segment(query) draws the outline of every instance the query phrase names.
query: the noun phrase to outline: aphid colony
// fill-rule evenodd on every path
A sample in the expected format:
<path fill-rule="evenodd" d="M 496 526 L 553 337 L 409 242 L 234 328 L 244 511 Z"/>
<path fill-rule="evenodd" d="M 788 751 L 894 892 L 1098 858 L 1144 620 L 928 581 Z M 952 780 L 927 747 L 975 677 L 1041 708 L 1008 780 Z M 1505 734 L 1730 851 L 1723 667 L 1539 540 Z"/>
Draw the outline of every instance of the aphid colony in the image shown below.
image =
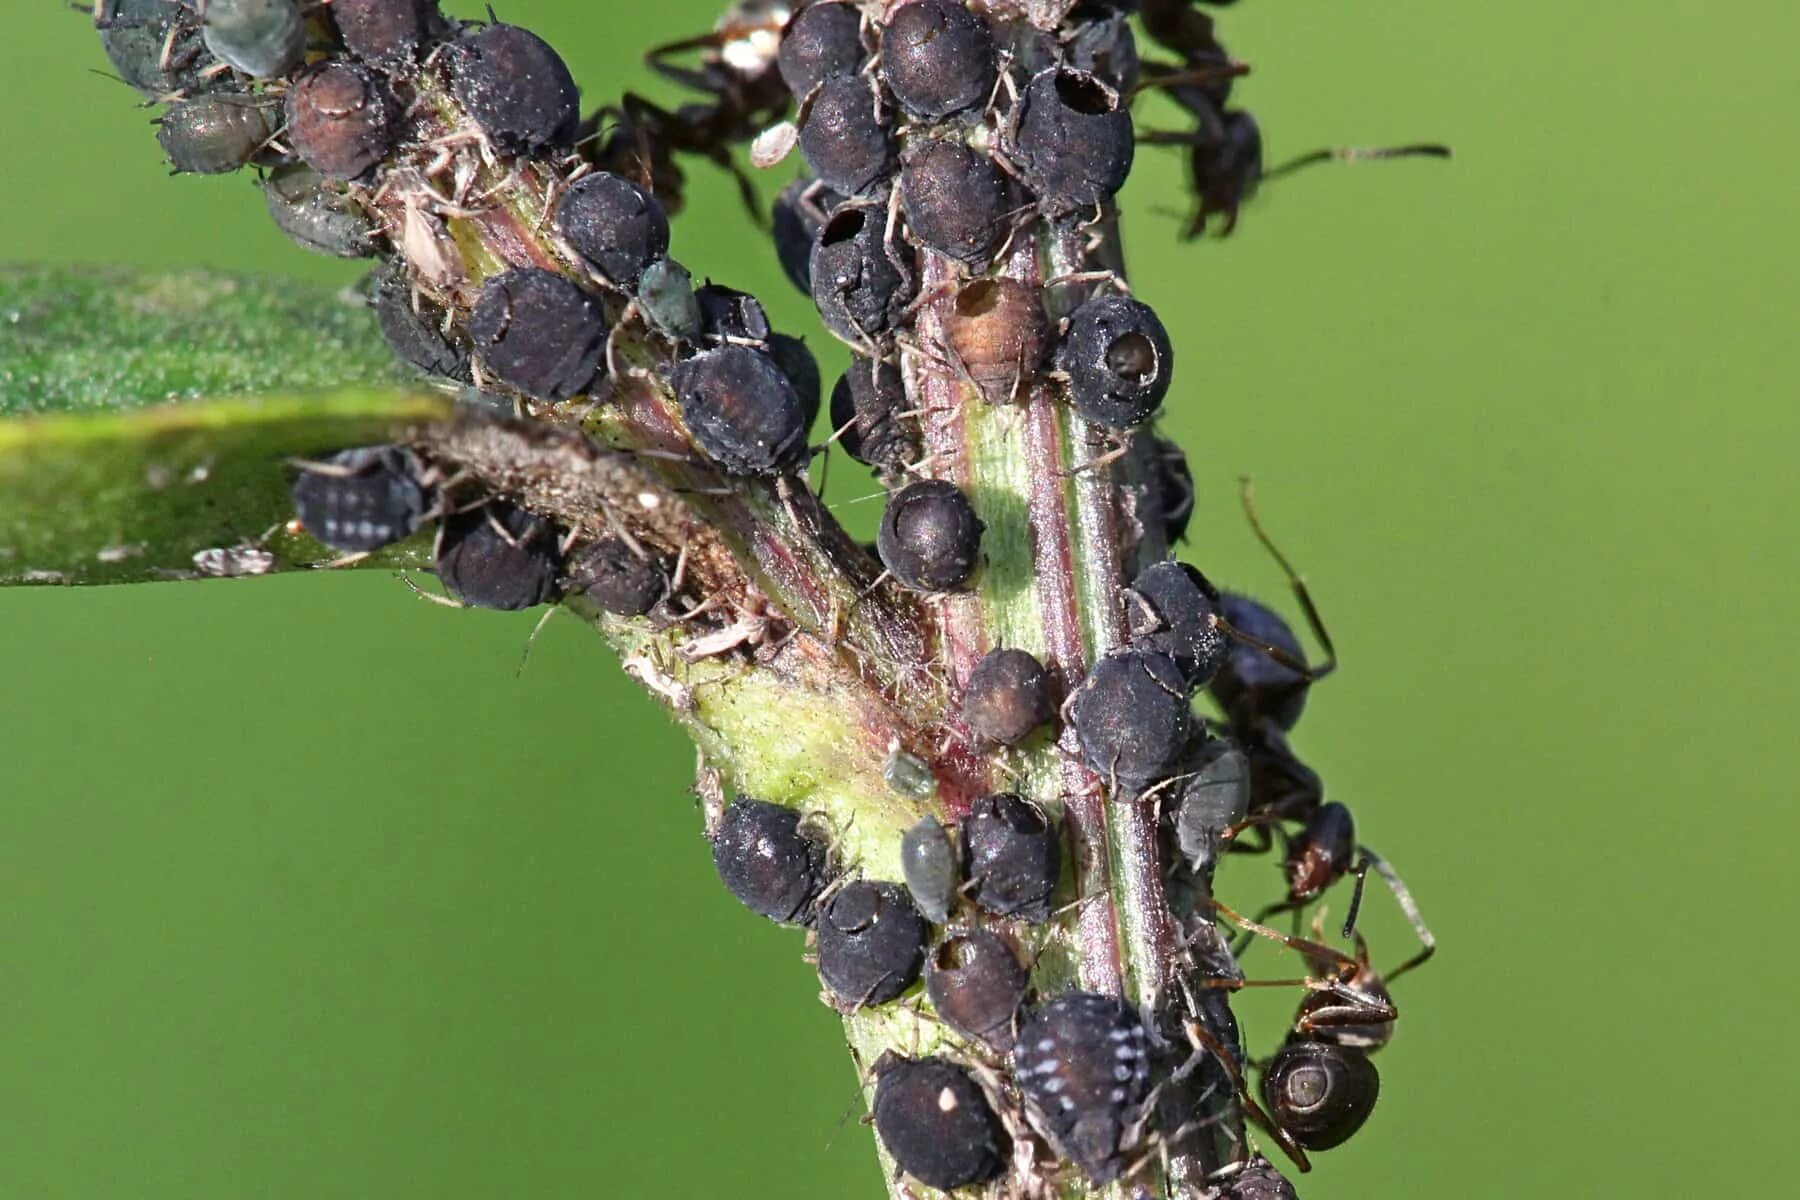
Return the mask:
<path fill-rule="evenodd" d="M 783 268 L 854 357 L 828 400 L 833 439 L 887 486 L 875 551 L 892 584 L 927 597 L 971 589 L 982 569 L 985 526 L 968 493 L 925 468 L 902 367 L 929 254 L 952 264 L 948 354 L 972 404 L 1012 405 L 1034 377 L 1102 436 L 1145 441 L 1173 382 L 1174 347 L 1152 308 L 1101 280 L 1053 319 L 1042 290 L 993 269 L 1025 223 L 1092 221 L 1126 180 L 1137 140 L 1190 145 L 1200 233 L 1216 214 L 1228 230 L 1263 172 L 1255 121 L 1228 106 L 1234 65 L 1188 0 L 1086 2 L 1048 34 L 1007 2 L 742 3 L 712 35 L 653 50 L 655 69 L 712 97 L 671 112 L 633 94 L 584 124 L 573 79 L 554 49 L 518 26 L 447 19 L 431 0 L 101 0 L 96 21 L 117 73 L 164 109 L 157 137 L 178 173 L 260 167 L 271 217 L 302 247 L 341 257 L 387 257 L 368 289 L 381 332 L 401 362 L 479 402 L 534 417 L 609 398 L 620 331 L 653 343 L 685 446 L 727 486 L 765 477 L 796 487 L 822 400 L 818 365 L 801 341 L 775 332 L 754 296 L 692 278 L 669 254 L 684 152 L 736 169 L 728 151 L 794 109 L 794 140 L 809 172 L 776 199 L 771 232 Z M 1297 596 L 1330 658 L 1310 668 L 1296 636 L 1274 611 L 1178 562 L 1155 562 L 1116 597 L 1126 636 L 1070 681 L 1019 648 L 994 648 L 965 677 L 947 720 L 974 751 L 1004 760 L 1016 746 L 1054 742 L 1100 778 L 1110 802 L 1160 813 L 1170 879 L 1206 896 L 1221 853 L 1285 845 L 1286 894 L 1251 920 L 1208 902 L 1181 916 L 1197 943 L 1220 914 L 1299 953 L 1313 975 L 1293 1026 L 1263 1070 L 1260 1108 L 1243 1082 L 1247 1058 L 1219 991 L 1243 983 L 1233 964 L 1193 972 L 1204 1000 L 1184 1017 L 1075 988 L 1039 995 L 1029 971 L 1039 936 L 1070 897 L 1059 808 L 1009 791 L 976 797 L 950 825 L 926 815 L 901 840 L 899 882 L 868 878 L 834 854 L 834 833 L 817 814 L 741 796 L 714 815 L 708 835 L 728 892 L 764 918 L 805 929 L 826 994 L 844 1012 L 923 997 L 952 1038 L 936 1055 L 889 1055 L 873 1065 L 873 1124 L 899 1170 L 930 1187 L 951 1190 L 1000 1178 L 1020 1137 L 1036 1136 L 1096 1184 L 1127 1176 L 1175 1133 L 1156 1108 L 1205 1059 L 1295 1161 L 1345 1141 L 1370 1117 L 1379 1082 L 1368 1056 L 1391 1036 L 1395 1015 L 1386 984 L 1429 957 L 1433 944 L 1404 887 L 1288 745 L 1311 685 L 1336 665 L 1331 645 L 1291 567 Z M 449 595 L 470 606 L 520 610 L 578 592 L 602 612 L 642 618 L 670 600 L 672 566 L 633 538 L 573 533 L 503 497 L 472 495 L 410 448 L 382 445 L 301 464 L 292 495 L 299 525 L 343 555 L 371 554 L 437 522 L 435 567 Z M 1302 910 L 1347 874 L 1356 878 L 1346 937 L 1369 869 L 1390 883 L 1425 947 L 1384 978 L 1358 955 L 1261 925 L 1270 912 Z M 451 222 L 473 222 L 502 246 L 514 234 L 482 197 L 523 177 L 540 187 L 549 254 L 516 235 L 517 253 L 470 279 L 437 248 Z M 1159 532 L 1179 542 L 1193 510 L 1193 480 L 1179 448 L 1155 438 Z M 1194 134 L 1135 136 L 1128 101 L 1143 85 L 1163 89 L 1198 122 Z M 1246 1150 L 1216 1182 L 1222 1196 L 1292 1196 L 1279 1174 Z M 1141 63 L 1126 17 L 1140 10 L 1146 32 L 1182 61 Z M 1219 706 L 1218 721 L 1194 714 L 1201 690 Z M 671 58 L 702 49 L 698 68 Z"/>

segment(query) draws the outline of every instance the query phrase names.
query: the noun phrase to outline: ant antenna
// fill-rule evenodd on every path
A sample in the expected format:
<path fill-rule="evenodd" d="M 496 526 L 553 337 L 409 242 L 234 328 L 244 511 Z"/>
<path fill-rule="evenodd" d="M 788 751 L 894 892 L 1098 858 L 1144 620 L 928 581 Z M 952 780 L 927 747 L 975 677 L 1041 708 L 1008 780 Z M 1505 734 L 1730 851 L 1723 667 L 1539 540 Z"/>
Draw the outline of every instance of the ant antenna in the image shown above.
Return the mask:
<path fill-rule="evenodd" d="M 1240 495 L 1242 507 L 1256 537 L 1282 569 L 1314 635 L 1326 652 L 1326 662 L 1308 672 L 1314 680 L 1329 674 L 1338 664 L 1338 656 L 1333 642 L 1311 597 L 1303 577 L 1274 542 L 1264 527 L 1255 504 L 1254 484 L 1251 476 L 1243 474 L 1240 478 Z"/>
<path fill-rule="evenodd" d="M 1453 153 L 1448 146 L 1436 143 L 1413 143 L 1391 147 L 1352 147 L 1322 148 L 1298 156 L 1262 173 L 1258 182 L 1266 182 L 1321 163 L 1333 161 L 1349 164 L 1367 160 L 1382 160 L 1412 157 L 1451 158 Z"/>

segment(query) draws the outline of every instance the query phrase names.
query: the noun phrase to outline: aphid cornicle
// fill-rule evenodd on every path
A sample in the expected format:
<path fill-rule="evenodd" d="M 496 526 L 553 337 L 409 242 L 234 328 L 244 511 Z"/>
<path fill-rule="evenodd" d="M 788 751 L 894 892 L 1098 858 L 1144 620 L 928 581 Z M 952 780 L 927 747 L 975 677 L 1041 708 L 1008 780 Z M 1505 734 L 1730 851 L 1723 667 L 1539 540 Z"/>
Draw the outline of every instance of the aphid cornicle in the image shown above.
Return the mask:
<path fill-rule="evenodd" d="M 904 888 L 893 883 L 858 881 L 845 885 L 823 903 L 816 927 L 817 966 L 822 980 L 840 1003 L 852 1007 L 879 1004 L 895 999 L 916 982 L 922 965 L 927 927 Z"/>
<path fill-rule="evenodd" d="M 1301 1146 L 1311 1151 L 1337 1147 L 1360 1130 L 1372 1112 L 1379 1094 L 1379 1073 L 1367 1054 L 1360 1049 L 1294 1038 L 1284 1044 L 1267 1066 L 1262 1085 L 1263 1099 L 1272 1119 Z"/>
<path fill-rule="evenodd" d="M 728 805 L 711 837 L 714 866 L 727 890 L 750 910 L 780 924 L 809 925 L 813 922 L 815 902 L 828 880 L 828 857 L 824 846 L 801 827 L 800 815 L 794 809 L 742 796 Z"/>
<path fill-rule="evenodd" d="M 1152 309 L 1137 300 L 1117 295 L 1101 295 L 1087 301 L 1071 316 L 1056 364 L 1069 375 L 1069 401 L 1084 418 L 1114 430 L 1132 429 L 1148 420 L 1161 405 L 1171 385 L 1174 356 L 1168 334 Z"/>
<path fill-rule="evenodd" d="M 878 530 L 877 547 L 883 564 L 903 586 L 916 591 L 937 592 L 957 590 L 967 583 L 980 559 L 981 538 L 984 527 L 966 496 L 952 484 L 942 480 L 926 480 L 907 485 L 890 497 Z"/>
<path fill-rule="evenodd" d="M 276 169 L 261 182 L 271 220 L 295 243 L 308 251 L 344 258 L 364 258 L 376 256 L 381 250 L 380 227 L 338 182 L 329 180 L 304 163 Z"/>
<path fill-rule="evenodd" d="M 1000 1122 L 981 1088 L 964 1069 L 940 1057 L 917 1059 L 889 1059 L 877 1065 L 877 1082 L 871 1107 L 877 1135 L 901 1171 L 929 1187 L 950 1191 L 997 1177 L 1006 1162 L 1009 1144 Z"/>
<path fill-rule="evenodd" d="M 447 58 L 453 95 L 498 150 L 511 154 L 529 154 L 549 145 L 570 141 L 579 123 L 579 93 L 569 69 L 556 51 L 537 35 L 516 26 L 495 24 L 464 33 L 454 44 Z"/>
<path fill-rule="evenodd" d="M 316 464 L 304 464 L 291 492 L 299 522 L 317 541 L 343 553 L 366 553 L 407 538 L 419 528 L 434 504 L 432 494 L 422 481 L 424 470 L 416 454 L 402 447 L 389 445 L 346 450 Z"/>
<path fill-rule="evenodd" d="M 815 3 L 804 8 L 791 19 L 782 35 L 777 55 L 778 72 L 796 100 L 803 100 L 825 79 L 855 75 L 866 56 L 861 37 L 861 14 L 854 5 L 847 3 Z"/>
<path fill-rule="evenodd" d="M 271 78 L 286 74 L 301 63 L 306 47 L 306 26 L 297 0 L 204 0 L 202 22 L 205 44 L 215 57 L 256 78 Z"/>
<path fill-rule="evenodd" d="M 916 0 L 891 12 L 881 40 L 881 76 L 903 108 L 914 117 L 928 120 L 946 117 L 985 102 L 993 90 L 997 74 L 995 42 L 984 21 L 957 0 Z"/>
<path fill-rule="evenodd" d="M 1229 640 L 1219 621 L 1220 592 L 1198 569 L 1181 562 L 1163 561 L 1145 568 L 1133 581 L 1127 595 L 1126 618 L 1133 645 L 1167 654 L 1180 668 L 1189 687 L 1201 687 L 1216 674 L 1229 649 Z"/>
<path fill-rule="evenodd" d="M 286 98 L 287 137 L 302 160 L 327 177 L 344 180 L 359 178 L 378 165 L 391 150 L 397 106 L 383 79 L 367 68 L 345 61 L 326 61 L 301 73 L 290 85 Z"/>
<path fill-rule="evenodd" d="M 1154 651 L 1127 649 L 1107 654 L 1095 664 L 1073 699 L 1071 719 L 1084 762 L 1107 782 L 1116 783 L 1121 794 L 1136 794 L 1152 782 L 1168 775 L 1188 742 L 1192 721 L 1185 681 L 1178 667 L 1168 656 Z"/>
<path fill-rule="evenodd" d="M 514 612 L 548 602 L 555 597 L 559 562 L 557 530 L 548 522 L 510 503 L 498 501 L 447 517 L 440 529 L 435 569 L 448 592 L 466 606 Z"/>
<path fill-rule="evenodd" d="M 1122 1173 L 1132 1131 L 1150 1094 L 1148 1036 L 1141 1018 L 1117 996 L 1072 991 L 1053 999 L 1022 1024 L 1014 1051 L 1014 1074 L 1034 1121 L 1061 1155 L 1073 1162 L 1095 1183 L 1109 1183 Z"/>
<path fill-rule="evenodd" d="M 748 346 L 727 343 L 688 358 L 669 370 L 669 380 L 679 402 L 682 418 L 696 446 L 729 473 L 749 475 L 778 473 L 798 467 L 806 455 L 807 414 L 795 389 L 768 352 Z"/>
<path fill-rule="evenodd" d="M 926 990 L 939 1017 L 955 1031 L 1000 1053 L 1011 1051 L 1015 1041 L 1014 1022 L 1029 985 L 1029 976 L 1007 939 L 990 929 L 950 933 L 931 955 L 925 970 Z"/>
<path fill-rule="evenodd" d="M 557 201 L 554 220 L 557 232 L 583 260 L 612 282 L 627 289 L 636 288 L 646 268 L 666 256 L 671 239 L 668 218 L 655 198 L 634 183 L 618 175 L 602 171 L 582 177 L 569 186 Z"/>
<path fill-rule="evenodd" d="M 1016 745 L 1052 719 L 1056 710 L 1053 683 L 1042 663 L 1028 652 L 1015 648 L 997 648 L 985 654 L 972 670 L 964 690 L 961 710 L 964 720 L 978 737 L 1003 745 Z"/>
<path fill-rule="evenodd" d="M 661 563 L 618 538 L 605 538 L 584 548 L 572 562 L 569 583 L 603 611 L 621 616 L 634 617 L 648 614 L 664 596 L 668 587 L 668 577 Z"/>
<path fill-rule="evenodd" d="M 564 276 L 536 268 L 517 268 L 486 280 L 469 318 L 469 332 L 480 365 L 497 379 L 536 399 L 558 403 L 583 391 L 593 381 L 605 348 L 608 330 L 601 304 Z"/>
<path fill-rule="evenodd" d="M 1129 173 L 1134 151 L 1133 128 L 1129 112 L 1121 105 L 1118 95 L 1091 74 L 1065 68 L 1051 68 L 1036 75 L 1020 94 L 1009 144 L 1044 209 L 1056 215 L 1099 204 L 1117 192 Z"/>
<path fill-rule="evenodd" d="M 942 924 L 948 921 L 957 886 L 957 860 L 947 832 L 935 816 L 925 815 L 902 836 L 900 854 L 903 879 L 910 894 L 922 914 L 935 923 Z"/>
<path fill-rule="evenodd" d="M 871 189 L 892 170 L 896 146 L 890 125 L 877 110 L 877 98 L 868 81 L 858 76 L 842 76 L 826 79 L 813 95 L 800 128 L 799 146 L 805 161 L 819 179 L 845 195 L 856 195 Z"/>
<path fill-rule="evenodd" d="M 172 104 L 158 121 L 157 138 L 176 173 L 219 174 L 235 171 L 255 161 L 267 165 L 281 160 L 272 153 L 269 145 L 282 121 L 281 102 L 273 97 L 221 92 L 205 93 Z"/>
<path fill-rule="evenodd" d="M 970 898 L 981 908 L 996 915 L 1036 922 L 1048 920 L 1051 898 L 1061 874 L 1061 835 L 1059 827 L 1021 796 L 1013 793 L 1000 793 L 975 799 L 959 827 Z"/>

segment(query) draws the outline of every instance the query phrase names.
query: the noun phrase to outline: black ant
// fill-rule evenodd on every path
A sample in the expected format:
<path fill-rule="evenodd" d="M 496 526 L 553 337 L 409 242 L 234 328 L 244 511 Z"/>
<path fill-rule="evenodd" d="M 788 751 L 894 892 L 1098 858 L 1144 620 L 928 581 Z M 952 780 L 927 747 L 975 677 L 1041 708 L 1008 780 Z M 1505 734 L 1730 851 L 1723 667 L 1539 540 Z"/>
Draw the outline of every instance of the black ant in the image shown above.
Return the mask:
<path fill-rule="evenodd" d="M 600 167 L 628 176 L 655 193 L 670 215 L 682 208 L 684 176 L 675 158 L 679 154 L 698 154 L 731 174 L 746 208 L 760 220 L 760 206 L 754 184 L 732 155 L 732 146 L 751 139 L 783 115 L 791 99 L 775 63 L 781 35 L 794 6 L 784 0 L 743 0 L 709 33 L 656 46 L 645 55 L 646 64 L 661 77 L 709 96 L 709 101 L 687 103 L 670 110 L 632 91 L 590 119 L 588 137 L 596 144 L 590 155 Z M 703 51 L 696 65 L 673 61 L 693 51 Z M 610 119 L 614 127 L 602 134 L 598 123 Z"/>

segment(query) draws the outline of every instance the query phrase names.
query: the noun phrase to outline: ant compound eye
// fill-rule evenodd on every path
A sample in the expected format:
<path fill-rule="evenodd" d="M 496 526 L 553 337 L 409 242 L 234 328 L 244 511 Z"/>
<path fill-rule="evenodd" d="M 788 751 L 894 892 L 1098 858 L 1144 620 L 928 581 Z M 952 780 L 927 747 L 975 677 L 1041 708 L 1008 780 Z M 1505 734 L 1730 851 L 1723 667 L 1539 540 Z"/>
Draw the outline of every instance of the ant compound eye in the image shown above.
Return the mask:
<path fill-rule="evenodd" d="M 333 0 L 329 10 L 346 50 L 355 57 L 382 67 L 397 67 L 416 58 L 418 50 L 428 39 L 433 22 L 438 18 L 438 0 Z"/>
<path fill-rule="evenodd" d="M 901 1171 L 929 1187 L 950 1191 L 998 1177 L 1009 1155 L 1010 1145 L 984 1092 L 964 1069 L 938 1057 L 918 1059 L 900 1059 L 880 1068 L 872 1106 L 875 1127 L 883 1145 Z"/>
<path fill-rule="evenodd" d="M 916 291 L 916 278 L 896 260 L 896 255 L 910 255 L 910 251 L 890 246 L 885 237 L 885 224 L 879 210 L 847 206 L 839 209 L 821 229 L 811 255 L 809 274 L 815 306 L 828 330 L 853 347 L 863 347 L 889 333 Z"/>
<path fill-rule="evenodd" d="M 1292 730 L 1303 712 L 1308 688 L 1305 676 L 1274 658 L 1263 647 L 1232 639 L 1221 667 L 1209 685 L 1209 690 L 1236 726 L 1266 718 L 1285 730 Z M 1227 591 L 1220 598 L 1221 615 L 1236 630 L 1255 641 L 1275 647 L 1293 662 L 1305 663 L 1305 654 L 1290 626 L 1273 610 L 1248 596 Z"/>
<path fill-rule="evenodd" d="M 467 382 L 470 378 L 467 346 L 446 332 L 447 314 L 443 307 L 416 291 L 403 269 L 392 263 L 377 273 L 375 299 L 377 323 L 382 336 L 396 357 L 427 375 Z"/>
<path fill-rule="evenodd" d="M 291 491 L 295 512 L 306 531 L 324 545 L 347 554 L 375 551 L 408 537 L 420 527 L 434 499 L 422 482 L 423 468 L 415 454 L 399 446 L 379 446 L 346 450 L 320 463 L 303 467 Z"/>
<path fill-rule="evenodd" d="M 204 43 L 214 56 L 240 71 L 259 79 L 284 75 L 300 65 L 306 48 L 306 27 L 296 0 L 208 0 L 203 9 L 202 23 Z"/>
<path fill-rule="evenodd" d="M 665 257 L 646 268 L 639 282 L 637 292 L 638 303 L 652 324 L 667 337 L 684 341 L 697 341 L 701 335 L 702 323 L 701 313 L 690 273 L 679 262 Z"/>
<path fill-rule="evenodd" d="M 587 547 L 576 556 L 570 572 L 570 584 L 603 611 L 624 617 L 636 617 L 648 614 L 663 597 L 668 587 L 668 581 L 662 564 L 637 552 L 621 538 L 605 538 Z"/>
<path fill-rule="evenodd" d="M 500 381 L 535 399 L 556 403 L 584 391 L 594 380 L 609 332 L 601 305 L 571 281 L 555 273 L 535 268 L 518 268 L 486 280 L 469 319 L 469 332 L 481 366 Z"/>
<path fill-rule="evenodd" d="M 108 59 L 120 77 L 147 98 L 156 99 L 189 90 L 212 60 L 203 44 L 197 16 L 175 0 L 104 0 L 95 7 L 95 26 Z"/>
<path fill-rule="evenodd" d="M 717 284 L 709 283 L 695 290 L 695 295 L 700 307 L 703 338 L 713 342 L 733 341 L 766 344 L 771 329 L 762 305 L 750 294 Z"/>
<path fill-rule="evenodd" d="M 498 501 L 444 519 L 435 569 L 448 592 L 467 606 L 515 612 L 554 600 L 559 563 L 556 531 L 550 523 L 508 503 Z"/>
<path fill-rule="evenodd" d="M 856 75 L 866 56 L 861 37 L 861 15 L 851 3 L 817 3 L 804 8 L 791 19 L 782 35 L 777 56 L 778 71 L 795 99 L 803 100 L 825 80 Z"/>
<path fill-rule="evenodd" d="M 1015 1076 L 1021 1092 L 1060 1154 L 1075 1163 L 1096 1183 L 1109 1183 L 1122 1173 L 1130 1132 L 1150 1094 L 1148 1039 L 1141 1018 L 1116 996 L 1072 991 L 1051 1001 L 1022 1024 L 1014 1051 Z"/>
<path fill-rule="evenodd" d="M 1007 940 L 989 929 L 950 935 L 937 947 L 926 967 L 925 980 L 928 995 L 939 1017 L 955 1031 L 1000 1053 L 1010 1052 L 1014 1045 L 1013 1021 L 1021 1005 L 1028 985 L 1028 974 Z"/>
<path fill-rule="evenodd" d="M 269 154 L 268 145 L 282 121 L 280 102 L 270 97 L 217 93 L 196 96 L 173 104 L 158 121 L 157 138 L 175 173 L 220 174 L 234 171 Z"/>
<path fill-rule="evenodd" d="M 910 894 L 921 913 L 931 921 L 942 924 L 948 921 L 957 883 L 957 860 L 947 832 L 935 817 L 928 815 L 922 818 L 903 835 L 900 852 L 903 879 Z"/>
<path fill-rule="evenodd" d="M 1009 203 L 1005 179 L 988 156 L 955 141 L 929 141 L 906 155 L 899 175 L 901 202 L 907 228 L 921 244 L 973 267 L 985 266 L 1004 232 Z"/>
<path fill-rule="evenodd" d="M 1338 1146 L 1355 1134 L 1369 1118 L 1378 1097 L 1380 1075 L 1366 1053 L 1358 1049 L 1308 1041 L 1290 1041 L 1273 1057 L 1262 1082 L 1263 1098 L 1272 1118 L 1301 1146 L 1310 1150 L 1324 1150 Z"/>
<path fill-rule="evenodd" d="M 628 289 L 636 288 L 647 267 L 667 255 L 670 243 L 670 230 L 667 216 L 658 201 L 633 182 L 603 170 L 583 177 L 570 185 L 557 202 L 554 221 L 557 232 L 585 262 L 613 283 Z"/>
<path fill-rule="evenodd" d="M 824 846 L 800 830 L 800 814 L 793 809 L 755 799 L 739 798 L 726 808 L 712 837 L 714 866 L 727 890 L 748 909 L 779 924 L 811 925 L 816 901 L 828 879 L 827 855 Z"/>
<path fill-rule="evenodd" d="M 1093 76 L 1081 71 L 1051 68 L 1036 75 L 1021 94 L 1012 144 L 1027 181 L 1047 209 L 1055 215 L 1095 205 L 1112 196 L 1126 180 L 1134 155 L 1134 137 L 1129 112 L 1120 105 L 1118 95 Z"/>
<path fill-rule="evenodd" d="M 553 48 L 535 34 L 516 26 L 496 24 L 461 35 L 448 57 L 452 94 L 498 150 L 510 154 L 529 154 L 551 144 L 570 141 L 579 122 L 579 92 L 565 63 Z"/>
<path fill-rule="evenodd" d="M 811 295 L 811 255 L 815 241 L 829 214 L 842 204 L 846 197 L 815 180 L 803 178 L 792 182 L 778 194 L 771 211 L 771 231 L 778 259 L 788 277 L 801 292 Z"/>
<path fill-rule="evenodd" d="M 961 3 L 950 0 L 917 0 L 893 12 L 882 35 L 880 75 L 903 107 L 913 117 L 925 119 L 942 118 L 985 102 L 994 89 L 997 73 L 995 44 L 985 22 Z"/>
<path fill-rule="evenodd" d="M 982 278 L 971 281 L 958 291 L 946 323 L 949 342 L 987 403 L 1009 403 L 1031 381 L 1048 342 L 1048 327 L 1038 289 L 1008 278 Z"/>
<path fill-rule="evenodd" d="M 998 916 L 1009 916 L 1032 922 L 1048 920 L 1050 898 L 1061 876 L 1060 829 L 1018 794 L 1002 793 L 976 799 L 961 824 L 961 838 L 972 899 L 978 906 Z"/>
<path fill-rule="evenodd" d="M 904 587 L 921 592 L 952 591 L 966 583 L 979 561 L 983 527 L 966 496 L 952 484 L 936 479 L 908 485 L 889 498 L 878 530 L 877 550 L 885 566 Z"/>
<path fill-rule="evenodd" d="M 1087 301 L 1072 316 L 1057 362 L 1070 375 L 1069 400 L 1084 418 L 1111 429 L 1128 430 L 1148 420 L 1161 405 L 1170 385 L 1173 365 L 1172 345 L 1162 324 L 1150 307 L 1127 297 L 1106 294 Z"/>
<path fill-rule="evenodd" d="M 1172 799 L 1176 813 L 1176 830 L 1182 852 L 1196 871 L 1210 869 L 1216 862 L 1220 833 L 1246 817 L 1251 794 L 1250 762 L 1241 750 L 1225 740 L 1209 740 L 1181 768 L 1187 777 L 1176 786 Z"/>
<path fill-rule="evenodd" d="M 1220 592 L 1196 568 L 1184 563 L 1167 561 L 1154 564 L 1142 571 L 1133 582 L 1126 598 L 1126 615 L 1133 645 L 1168 655 L 1180 669 L 1190 689 L 1205 684 L 1217 672 L 1228 651 L 1229 641 L 1217 620 Z"/>
<path fill-rule="evenodd" d="M 1225 1184 L 1225 1200 L 1297 1200 L 1296 1193 L 1291 1183 L 1281 1176 L 1266 1159 L 1256 1156 Z"/>
<path fill-rule="evenodd" d="M 261 182 L 271 220 L 293 241 L 306 250 L 341 258 L 368 258 L 380 253 L 380 228 L 337 182 L 328 180 L 308 165 L 300 164 L 276 169 Z"/>
<path fill-rule="evenodd" d="M 300 158 L 324 176 L 343 180 L 358 179 L 380 164 L 392 148 L 396 106 L 383 81 L 367 69 L 345 61 L 327 61 L 305 71 L 290 84 L 286 99 L 287 138 Z"/>
<path fill-rule="evenodd" d="M 822 980 L 839 1001 L 854 1007 L 884 1003 L 895 999 L 918 979 L 922 963 L 927 926 L 903 888 L 893 883 L 858 881 L 845 885 L 825 902 L 817 922 L 817 965 Z"/>
<path fill-rule="evenodd" d="M 821 407 L 822 393 L 821 375 L 817 361 L 803 339 L 780 333 L 770 333 L 767 338 L 767 350 L 781 372 L 792 386 L 801 404 L 804 428 L 810 431 L 818 416 Z"/>
<path fill-rule="evenodd" d="M 1052 719 L 1055 713 L 1054 685 L 1047 671 L 1033 655 L 1013 647 L 991 650 L 972 669 L 963 695 L 962 716 L 972 731 L 981 738 L 1004 745 L 1016 745 Z"/>
<path fill-rule="evenodd" d="M 769 353 L 747 346 L 726 344 L 680 362 L 669 371 L 669 380 L 679 402 L 682 416 L 695 445 L 729 474 L 773 474 L 796 467 L 805 458 L 808 421 L 798 394 Z"/>
<path fill-rule="evenodd" d="M 893 473 L 917 456 L 917 444 L 900 414 L 907 408 L 902 373 L 891 363 L 854 356 L 850 366 L 834 387 L 831 399 L 830 421 L 834 431 L 842 431 L 838 442 L 855 461 Z"/>
<path fill-rule="evenodd" d="M 802 155 L 814 173 L 830 187 L 848 196 L 868 191 L 891 171 L 896 148 L 891 127 L 878 113 L 876 97 L 868 82 L 859 76 L 828 78 L 819 88 L 805 114 L 798 138 Z"/>
<path fill-rule="evenodd" d="M 1187 743 L 1193 723 L 1184 679 L 1171 658 L 1153 651 L 1126 649 L 1108 654 L 1096 663 L 1076 694 L 1071 718 L 1084 762 L 1105 780 L 1117 783 L 1120 793 L 1136 794 L 1151 782 L 1169 774 Z"/>
<path fill-rule="evenodd" d="M 1194 508 L 1195 494 L 1193 479 L 1185 454 L 1178 445 L 1168 439 L 1156 438 L 1155 443 L 1156 466 L 1163 513 L 1165 540 L 1172 545 L 1185 539 Z"/>

